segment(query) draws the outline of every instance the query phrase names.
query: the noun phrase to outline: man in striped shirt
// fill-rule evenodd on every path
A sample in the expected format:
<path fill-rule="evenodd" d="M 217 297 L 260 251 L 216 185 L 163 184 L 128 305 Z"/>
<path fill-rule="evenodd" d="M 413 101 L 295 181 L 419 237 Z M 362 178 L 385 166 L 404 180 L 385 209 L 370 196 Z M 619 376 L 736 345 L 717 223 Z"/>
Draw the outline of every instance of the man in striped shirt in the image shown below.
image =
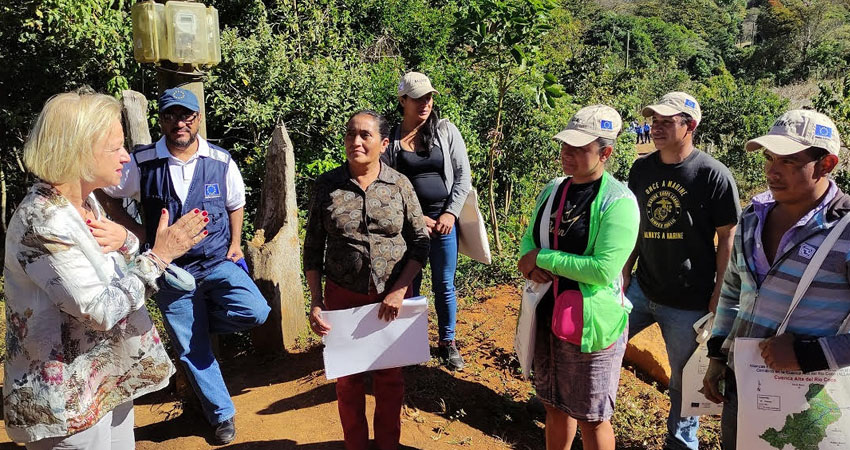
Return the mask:
<path fill-rule="evenodd" d="M 742 216 L 735 236 L 732 258 L 726 270 L 711 338 L 708 343 L 711 362 L 704 380 L 705 396 L 716 403 L 724 402 L 721 439 L 725 450 L 734 449 L 736 441 L 737 397 L 733 367 L 733 341 L 739 337 L 766 338 L 760 345 L 766 363 L 772 370 L 801 370 L 805 372 L 850 366 L 850 334 L 835 335 L 850 312 L 850 228 L 845 231 L 828 254 L 809 288 L 791 316 L 786 333 L 776 336 L 776 330 L 788 311 L 796 288 L 805 268 L 832 228 L 850 209 L 850 196 L 844 194 L 827 175 L 837 166 L 840 143 L 838 130 L 828 116 L 809 110 L 791 110 L 778 118 L 767 135 L 749 141 L 746 146 L 748 151 L 762 150 L 765 160 L 765 172 L 769 190 L 756 196 Z M 720 383 L 725 381 L 725 392 L 721 392 Z"/>

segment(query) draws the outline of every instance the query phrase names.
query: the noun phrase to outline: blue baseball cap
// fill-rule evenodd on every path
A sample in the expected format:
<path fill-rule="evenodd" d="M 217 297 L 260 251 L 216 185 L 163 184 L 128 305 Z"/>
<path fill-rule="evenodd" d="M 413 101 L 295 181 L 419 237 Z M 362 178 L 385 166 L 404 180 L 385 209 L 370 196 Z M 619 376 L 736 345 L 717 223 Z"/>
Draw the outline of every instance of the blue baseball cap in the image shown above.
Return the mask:
<path fill-rule="evenodd" d="M 178 87 L 165 90 L 159 99 L 159 111 L 161 112 L 173 106 L 182 106 L 192 111 L 198 112 L 200 109 L 197 98 L 191 91 Z"/>

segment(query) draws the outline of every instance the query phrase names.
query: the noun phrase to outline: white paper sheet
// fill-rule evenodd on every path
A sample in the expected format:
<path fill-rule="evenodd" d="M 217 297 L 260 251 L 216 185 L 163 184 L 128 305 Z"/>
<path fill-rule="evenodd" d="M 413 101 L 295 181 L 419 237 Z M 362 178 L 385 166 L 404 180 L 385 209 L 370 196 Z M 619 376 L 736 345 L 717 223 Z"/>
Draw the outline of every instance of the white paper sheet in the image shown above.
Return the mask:
<path fill-rule="evenodd" d="M 379 303 L 341 310 L 322 311 L 323 319 L 330 324 L 332 330 L 322 339 L 325 345 L 324 358 L 326 376 L 329 380 L 348 375 L 374 370 L 418 364 L 430 360 L 430 354 L 427 331 L 427 299 L 423 296 L 404 300 L 398 318 L 388 322 L 378 318 Z"/>

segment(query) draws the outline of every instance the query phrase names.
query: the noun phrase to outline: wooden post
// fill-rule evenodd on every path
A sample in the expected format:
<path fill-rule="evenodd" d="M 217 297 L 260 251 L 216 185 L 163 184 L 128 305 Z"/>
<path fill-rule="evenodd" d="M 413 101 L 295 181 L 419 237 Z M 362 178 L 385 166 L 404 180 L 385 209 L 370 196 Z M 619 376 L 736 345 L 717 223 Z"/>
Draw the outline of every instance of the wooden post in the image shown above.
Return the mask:
<path fill-rule="evenodd" d="M 131 153 L 136 146 L 150 144 L 152 141 L 148 125 L 147 115 L 148 101 L 143 94 L 132 90 L 124 90 L 122 93 L 123 114 L 125 131 L 125 136 L 128 141 L 128 149 Z"/>
<path fill-rule="evenodd" d="M 247 245 L 245 253 L 256 284 L 269 303 L 272 312 L 264 325 L 252 331 L 253 343 L 258 350 L 274 353 L 294 348 L 296 337 L 306 328 L 303 290 L 301 281 L 300 248 L 298 236 L 298 219 L 295 186 L 295 165 L 294 150 L 283 122 L 279 122 L 273 133 L 266 157 L 266 168 L 260 203 L 255 222 L 255 236 Z"/>

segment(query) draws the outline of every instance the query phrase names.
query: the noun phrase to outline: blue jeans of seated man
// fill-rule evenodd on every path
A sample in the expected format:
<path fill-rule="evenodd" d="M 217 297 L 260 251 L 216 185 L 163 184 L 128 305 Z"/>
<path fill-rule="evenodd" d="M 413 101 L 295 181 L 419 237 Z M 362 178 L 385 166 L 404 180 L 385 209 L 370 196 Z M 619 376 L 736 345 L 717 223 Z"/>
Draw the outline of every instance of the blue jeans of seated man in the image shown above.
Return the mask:
<path fill-rule="evenodd" d="M 435 296 L 434 302 L 438 320 L 438 333 L 440 341 L 450 341 L 455 339 L 456 312 L 457 306 L 455 287 L 454 283 L 458 260 L 457 239 L 457 227 L 453 227 L 449 234 L 443 235 L 436 233 L 432 234 L 429 260 L 431 265 L 432 279 L 432 287 Z M 422 279 L 422 272 L 413 280 L 413 296 L 419 296 Z"/>
<path fill-rule="evenodd" d="M 681 417 L 682 395 L 682 371 L 688 360 L 698 346 L 693 324 L 707 313 L 707 310 L 683 310 L 659 304 L 648 299 L 642 290 L 636 277 L 632 276 L 626 296 L 634 305 L 629 317 L 629 328 L 630 338 L 657 321 L 660 327 L 665 344 L 671 371 L 671 377 L 669 385 L 669 394 L 671 405 L 667 421 L 667 435 L 664 447 L 669 449 L 698 450 L 697 432 L 699 425 L 699 416 Z"/>
<path fill-rule="evenodd" d="M 199 399 L 206 418 L 213 426 L 235 416 L 235 409 L 212 350 L 210 338 L 210 333 L 221 334 L 243 331 L 264 323 L 270 311 L 268 304 L 250 277 L 236 264 L 228 260 L 215 266 L 206 277 L 196 280 L 196 290 L 189 292 L 175 290 L 160 283 L 160 290 L 154 297 L 164 317 L 167 328 L 177 355 L 186 368 L 190 382 Z"/>

